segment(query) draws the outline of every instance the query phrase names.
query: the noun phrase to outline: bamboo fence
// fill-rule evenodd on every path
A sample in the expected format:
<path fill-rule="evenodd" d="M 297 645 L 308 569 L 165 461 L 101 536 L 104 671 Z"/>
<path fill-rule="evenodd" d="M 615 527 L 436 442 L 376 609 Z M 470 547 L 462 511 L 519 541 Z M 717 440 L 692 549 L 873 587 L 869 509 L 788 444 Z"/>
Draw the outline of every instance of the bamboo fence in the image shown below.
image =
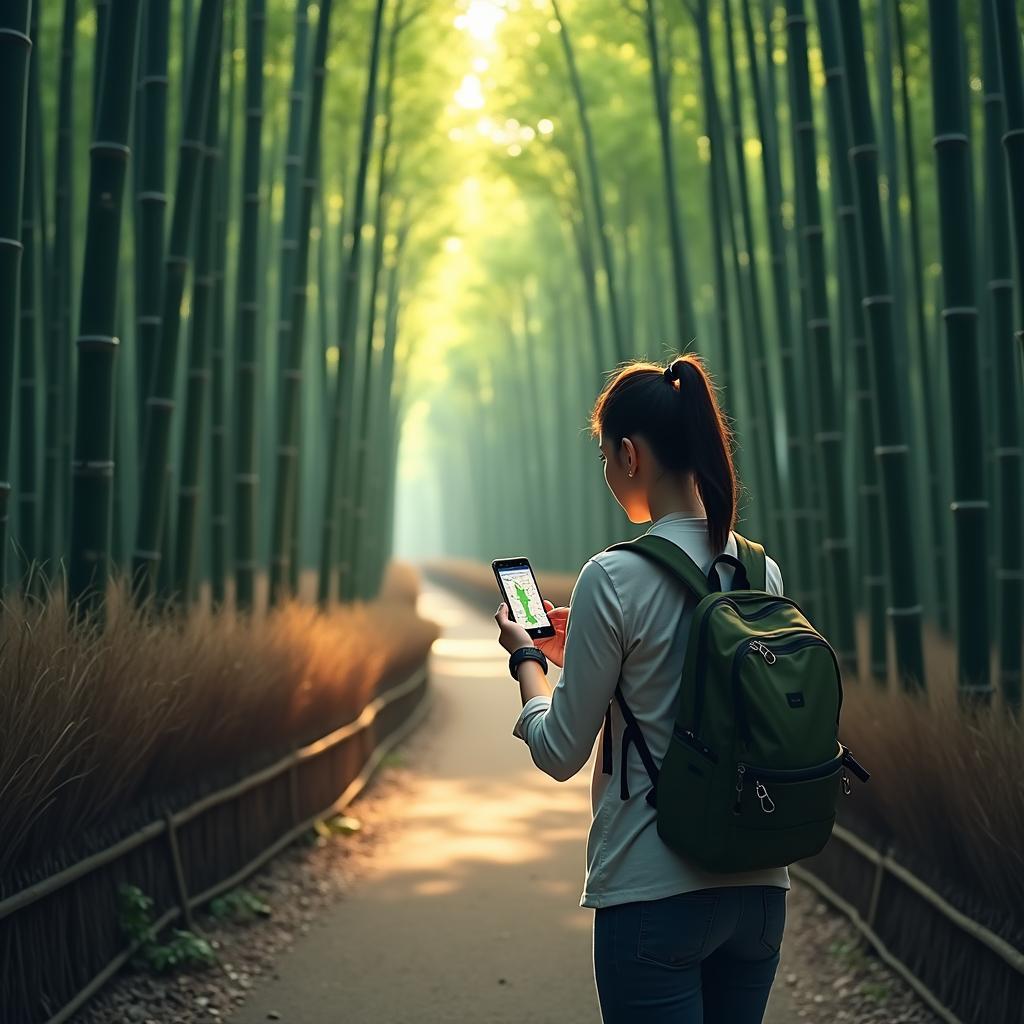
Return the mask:
<path fill-rule="evenodd" d="M 426 665 L 405 679 L 381 688 L 356 719 L 237 781 L 205 795 L 184 808 L 169 810 L 128 836 L 0 900 L 0 1020 L 7 1024 L 63 1024 L 131 958 L 138 945 L 126 943 L 117 923 L 117 897 L 120 884 L 135 884 L 152 898 L 156 931 L 175 921 L 191 927 L 193 911 L 237 885 L 319 820 L 344 808 L 363 790 L 383 756 L 418 725 L 429 707 Z"/>

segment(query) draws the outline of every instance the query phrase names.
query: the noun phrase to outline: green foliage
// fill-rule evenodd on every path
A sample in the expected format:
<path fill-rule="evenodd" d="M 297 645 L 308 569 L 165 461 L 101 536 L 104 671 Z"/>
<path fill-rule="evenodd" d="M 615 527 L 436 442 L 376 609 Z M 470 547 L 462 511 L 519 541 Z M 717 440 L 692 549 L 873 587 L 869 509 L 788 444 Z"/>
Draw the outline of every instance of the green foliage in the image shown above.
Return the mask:
<path fill-rule="evenodd" d="M 272 913 L 271 907 L 248 889 L 240 887 L 213 899 L 210 903 L 208 909 L 212 916 L 219 920 L 247 921 L 259 917 L 269 917 Z"/>
<path fill-rule="evenodd" d="M 360 831 L 362 827 L 360 820 L 353 817 L 340 814 L 315 822 L 314 827 L 317 833 L 325 838 L 337 835 L 350 835 Z"/>
<path fill-rule="evenodd" d="M 210 967 L 218 961 L 212 945 L 205 939 L 188 930 L 172 928 L 170 942 L 158 942 L 152 919 L 153 900 L 137 886 L 125 884 L 120 887 L 118 893 L 118 923 L 124 935 L 140 945 L 132 961 L 135 967 L 161 973 L 177 968 Z"/>

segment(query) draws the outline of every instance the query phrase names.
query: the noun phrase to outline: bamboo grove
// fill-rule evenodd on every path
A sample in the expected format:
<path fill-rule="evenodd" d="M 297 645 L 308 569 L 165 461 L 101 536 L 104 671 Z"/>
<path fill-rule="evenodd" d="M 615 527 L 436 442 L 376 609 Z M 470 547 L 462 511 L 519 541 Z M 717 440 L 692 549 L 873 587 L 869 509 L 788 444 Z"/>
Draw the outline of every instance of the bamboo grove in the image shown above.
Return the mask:
<path fill-rule="evenodd" d="M 438 500 L 447 550 L 477 559 L 523 549 L 546 567 L 571 571 L 629 527 L 602 480 L 587 413 L 609 370 L 628 357 L 663 359 L 691 347 L 706 357 L 736 430 L 743 491 L 739 527 L 762 539 L 781 561 L 787 592 L 824 625 L 850 673 L 914 691 L 926 688 L 925 647 L 952 643 L 963 704 L 1020 704 L 1023 576 L 1021 488 L 1022 299 L 1020 11 L 1012 0 L 785 0 L 638 0 L 505 4 L 479 49 L 499 69 L 471 77 L 472 116 L 491 143 L 488 175 L 508 177 L 506 224 L 489 225 L 475 255 L 486 269 L 467 276 L 465 340 L 443 395 L 433 406 L 434 459 L 451 470 Z M 447 439 L 472 421 L 466 456 L 452 462 Z M 480 507 L 471 531 L 457 512 L 470 502 Z"/>
<path fill-rule="evenodd" d="M 3 172 L 0 237 L 2 428 L 2 575 L 8 586 L 38 590 L 65 585 L 73 607 L 101 612 L 107 581 L 117 573 L 130 577 L 137 600 L 187 607 L 207 587 L 212 600 L 246 609 L 299 592 L 304 565 L 323 572 L 315 590 L 322 605 L 375 594 L 389 553 L 392 483 L 403 397 L 399 315 L 432 247 L 437 227 L 421 215 L 438 183 L 431 175 L 431 105 L 417 100 L 408 84 L 413 69 L 431 79 L 432 26 L 415 26 L 425 8 L 408 0 L 350 6 L 253 0 L 65 0 L 64 4 L 9 3 L 0 15 Z M 314 542 L 322 508 L 330 522 L 322 550 Z M 359 239 L 375 230 L 377 243 L 365 253 Z M 361 122 L 360 146 L 348 143 Z"/>
<path fill-rule="evenodd" d="M 127 575 L 139 600 L 187 607 L 202 596 L 247 610 L 304 590 L 323 605 L 373 594 L 396 535 L 415 548 L 429 519 L 446 551 L 479 559 L 525 549 L 541 567 L 573 571 L 626 525 L 602 480 L 586 415 L 609 370 L 625 359 L 696 349 L 707 359 L 736 430 L 743 491 L 739 524 L 779 558 L 788 592 L 826 629 L 849 672 L 924 689 L 926 646 L 953 641 L 963 702 L 1021 704 L 1024 561 L 1021 424 L 1024 330 L 1024 88 L 1016 0 L 472 0 L 440 7 L 418 0 L 66 0 L 48 5 L 12 0 L 0 14 L 0 500 L 4 581 L 9 588 L 64 584 L 75 607 L 99 610 L 111 574 Z"/>

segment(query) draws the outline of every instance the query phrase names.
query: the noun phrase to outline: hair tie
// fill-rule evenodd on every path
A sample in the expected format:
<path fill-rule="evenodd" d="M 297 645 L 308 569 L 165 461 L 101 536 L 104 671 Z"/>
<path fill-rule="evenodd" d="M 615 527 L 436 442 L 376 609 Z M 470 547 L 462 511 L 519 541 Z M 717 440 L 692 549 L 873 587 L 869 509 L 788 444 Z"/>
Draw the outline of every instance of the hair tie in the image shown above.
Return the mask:
<path fill-rule="evenodd" d="M 665 368 L 664 375 L 665 380 L 671 384 L 674 381 L 679 379 L 679 375 L 676 371 L 678 366 L 681 370 L 680 362 L 674 361 L 671 365 Z"/>

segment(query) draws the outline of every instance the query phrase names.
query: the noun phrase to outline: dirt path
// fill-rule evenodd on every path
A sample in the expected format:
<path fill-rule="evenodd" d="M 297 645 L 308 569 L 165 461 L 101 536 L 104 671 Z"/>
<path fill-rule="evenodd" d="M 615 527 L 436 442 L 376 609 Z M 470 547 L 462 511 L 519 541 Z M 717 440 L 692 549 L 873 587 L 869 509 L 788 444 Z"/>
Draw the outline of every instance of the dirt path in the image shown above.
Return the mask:
<path fill-rule="evenodd" d="M 591 762 L 568 783 L 558 783 L 535 769 L 526 746 L 510 732 L 522 703 L 495 640 L 496 630 L 491 619 L 432 586 L 421 597 L 423 613 L 448 623 L 431 657 L 432 707 L 426 721 L 403 747 L 403 760 L 414 773 L 412 789 L 394 804 L 400 820 L 351 894 L 322 915 L 277 966 L 277 978 L 258 988 L 231 1021 L 246 1024 L 278 1019 L 293 1024 L 455 1024 L 498 1024 L 529 1019 L 537 1024 L 595 1024 L 599 1018 L 592 963 L 592 911 L 577 906 L 584 876 Z M 795 1017 L 781 982 L 769 1003 L 768 1024 L 781 1024 Z M 542 1016 L 536 1009 L 540 992 L 549 1008 Z"/>

